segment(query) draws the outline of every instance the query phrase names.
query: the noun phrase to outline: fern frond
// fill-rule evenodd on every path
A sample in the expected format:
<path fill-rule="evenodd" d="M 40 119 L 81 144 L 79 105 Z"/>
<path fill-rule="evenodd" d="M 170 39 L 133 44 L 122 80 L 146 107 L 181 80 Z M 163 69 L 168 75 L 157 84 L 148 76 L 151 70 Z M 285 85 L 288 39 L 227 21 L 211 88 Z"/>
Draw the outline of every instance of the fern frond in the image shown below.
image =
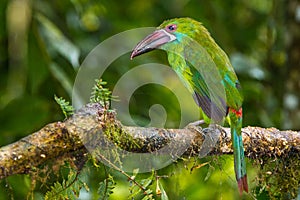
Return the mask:
<path fill-rule="evenodd" d="M 112 100 L 116 100 L 117 98 L 113 96 L 112 97 L 112 93 L 108 88 L 104 87 L 107 83 L 107 82 L 101 80 L 103 79 L 96 79 L 95 82 L 96 82 L 92 90 L 91 96 L 90 98 L 90 102 L 95 103 L 100 103 L 104 108 L 109 109 L 110 105 L 110 101 Z"/>
<path fill-rule="evenodd" d="M 55 95 L 54 94 L 54 98 L 57 103 L 57 105 L 58 103 L 65 117 L 67 118 L 73 115 L 74 113 L 74 109 L 72 105 L 70 105 L 70 102 L 66 101 L 64 98 L 60 97 L 59 98 Z"/>

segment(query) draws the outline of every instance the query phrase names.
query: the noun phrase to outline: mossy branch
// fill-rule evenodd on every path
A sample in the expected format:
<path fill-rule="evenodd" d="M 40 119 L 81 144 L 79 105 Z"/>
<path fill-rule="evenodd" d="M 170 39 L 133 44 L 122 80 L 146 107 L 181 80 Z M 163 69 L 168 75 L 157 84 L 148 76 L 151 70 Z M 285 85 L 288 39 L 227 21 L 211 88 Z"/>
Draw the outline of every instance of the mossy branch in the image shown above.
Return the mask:
<path fill-rule="evenodd" d="M 81 136 L 88 134 L 98 134 L 103 131 L 109 132 L 113 126 L 113 134 L 119 134 L 118 141 L 125 141 L 117 143 L 121 148 L 128 151 L 137 152 L 152 152 L 162 147 L 171 141 L 178 145 L 190 139 L 190 147 L 185 151 L 184 155 L 189 156 L 197 156 L 202 144 L 204 140 L 203 134 L 205 134 L 202 129 L 190 127 L 182 129 L 173 129 L 151 128 L 133 127 L 123 126 L 116 118 L 116 112 L 109 112 L 98 103 L 91 103 L 79 110 L 71 117 L 63 122 L 55 122 L 47 125 L 40 130 L 16 142 L 0 148 L 0 180 L 14 174 L 26 174 L 48 160 L 67 155 L 68 156 L 77 151 L 81 152 L 82 157 L 78 159 L 77 163 L 82 163 L 88 153 L 83 143 Z M 247 127 L 243 129 L 243 136 L 245 147 L 245 153 L 248 158 L 264 161 L 267 158 L 275 158 L 280 159 L 300 155 L 300 133 L 293 131 L 280 131 L 274 128 Z M 215 129 L 207 129 L 204 131 L 221 131 L 220 139 L 210 154 L 232 154 L 230 131 L 228 128 L 219 127 Z M 112 140 L 115 137 L 110 135 Z"/>

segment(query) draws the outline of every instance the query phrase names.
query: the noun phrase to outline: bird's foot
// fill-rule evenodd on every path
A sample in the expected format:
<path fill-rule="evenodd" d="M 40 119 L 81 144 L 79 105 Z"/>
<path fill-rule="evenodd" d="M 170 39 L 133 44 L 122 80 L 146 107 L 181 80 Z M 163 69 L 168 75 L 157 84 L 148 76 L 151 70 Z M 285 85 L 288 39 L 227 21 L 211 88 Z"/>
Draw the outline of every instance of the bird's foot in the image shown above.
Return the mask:
<path fill-rule="evenodd" d="M 189 123 L 186 127 L 189 129 L 193 130 L 201 134 L 204 139 L 205 137 L 205 135 L 201 126 L 199 125 L 205 124 L 205 121 L 203 120 L 199 120 L 194 122 Z"/>
<path fill-rule="evenodd" d="M 204 135 L 204 140 L 198 154 L 200 158 L 204 157 L 210 153 L 213 150 L 217 143 L 219 139 L 220 134 L 220 130 L 216 128 L 215 124 L 210 124 L 208 127 L 203 129 L 201 134 Z"/>
<path fill-rule="evenodd" d="M 198 154 L 200 158 L 204 157 L 210 153 L 215 146 L 219 138 L 221 132 L 220 131 L 218 128 L 218 125 L 214 124 L 208 124 L 210 125 L 206 128 L 202 128 L 200 125 L 205 123 L 204 120 L 198 120 L 200 121 L 193 122 L 188 124 L 186 128 L 201 134 L 203 141 L 203 142 L 200 149 L 198 150 Z"/>
<path fill-rule="evenodd" d="M 205 122 L 204 120 L 197 120 L 197 121 L 189 123 L 187 126 L 189 127 L 190 126 L 199 126 L 206 123 Z"/>

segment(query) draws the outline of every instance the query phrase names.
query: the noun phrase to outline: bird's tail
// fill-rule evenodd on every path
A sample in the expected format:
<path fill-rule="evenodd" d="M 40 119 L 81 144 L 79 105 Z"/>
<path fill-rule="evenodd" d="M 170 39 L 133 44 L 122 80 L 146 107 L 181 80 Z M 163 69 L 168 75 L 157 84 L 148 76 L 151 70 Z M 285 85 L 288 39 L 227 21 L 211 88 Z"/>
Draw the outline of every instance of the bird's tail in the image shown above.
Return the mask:
<path fill-rule="evenodd" d="M 234 154 L 234 167 L 236 178 L 238 185 L 240 195 L 244 191 L 248 192 L 248 187 L 246 170 L 246 166 L 244 154 L 244 150 L 241 131 L 242 125 L 242 107 L 238 110 L 236 110 L 231 108 L 229 109 L 229 113 L 231 132 L 232 142 Z"/>

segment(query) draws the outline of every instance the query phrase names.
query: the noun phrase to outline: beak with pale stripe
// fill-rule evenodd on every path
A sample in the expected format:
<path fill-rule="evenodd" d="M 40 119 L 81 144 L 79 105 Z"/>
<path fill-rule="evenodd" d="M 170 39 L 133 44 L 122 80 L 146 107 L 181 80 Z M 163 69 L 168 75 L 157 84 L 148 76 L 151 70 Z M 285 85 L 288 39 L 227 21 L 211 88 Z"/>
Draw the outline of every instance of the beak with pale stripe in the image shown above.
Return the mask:
<path fill-rule="evenodd" d="M 175 35 L 172 34 L 163 29 L 160 29 L 155 31 L 146 37 L 140 42 L 137 45 L 132 52 L 130 58 L 132 59 L 135 57 L 153 50 L 158 48 L 162 45 L 172 41 L 176 39 Z"/>

